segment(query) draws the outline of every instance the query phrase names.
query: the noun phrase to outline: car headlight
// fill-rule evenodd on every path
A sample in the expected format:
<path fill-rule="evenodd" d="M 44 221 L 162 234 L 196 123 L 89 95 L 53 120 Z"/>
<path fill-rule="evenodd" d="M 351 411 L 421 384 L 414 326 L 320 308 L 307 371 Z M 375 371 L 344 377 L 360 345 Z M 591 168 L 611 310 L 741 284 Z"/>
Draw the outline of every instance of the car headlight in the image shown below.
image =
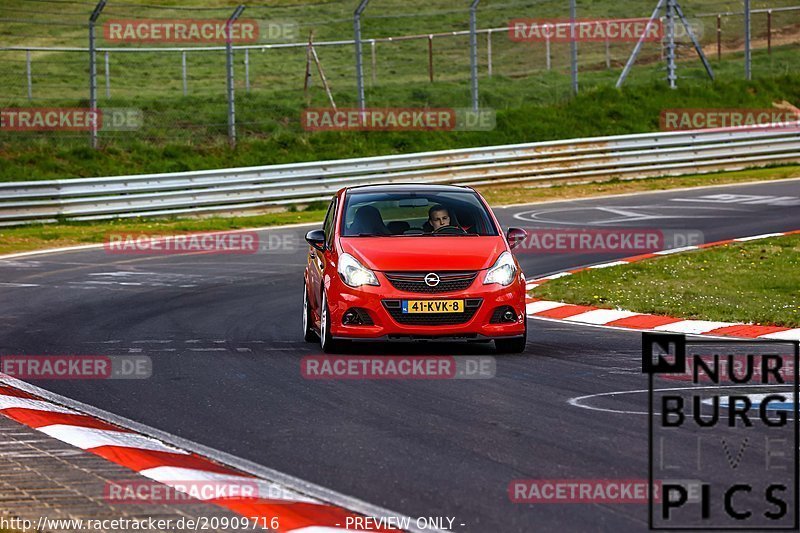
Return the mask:
<path fill-rule="evenodd" d="M 498 284 L 502 286 L 509 286 L 513 281 L 517 272 L 517 268 L 512 255 L 507 251 L 502 253 L 496 262 L 487 272 L 483 284 Z"/>
<path fill-rule="evenodd" d="M 346 285 L 356 288 L 365 285 L 379 285 L 378 279 L 373 272 L 365 267 L 350 254 L 345 253 L 340 256 L 337 271 Z"/>

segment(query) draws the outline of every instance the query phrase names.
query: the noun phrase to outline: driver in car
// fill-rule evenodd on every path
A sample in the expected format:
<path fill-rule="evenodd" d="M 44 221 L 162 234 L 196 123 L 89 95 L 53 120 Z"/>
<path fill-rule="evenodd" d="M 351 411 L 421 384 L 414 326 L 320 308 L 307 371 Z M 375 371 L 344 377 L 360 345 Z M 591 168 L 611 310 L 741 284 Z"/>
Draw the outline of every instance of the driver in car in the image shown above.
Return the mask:
<path fill-rule="evenodd" d="M 431 227 L 431 231 L 435 231 L 442 227 L 451 225 L 449 211 L 443 205 L 435 205 L 429 209 L 429 217 L 428 222 Z"/>

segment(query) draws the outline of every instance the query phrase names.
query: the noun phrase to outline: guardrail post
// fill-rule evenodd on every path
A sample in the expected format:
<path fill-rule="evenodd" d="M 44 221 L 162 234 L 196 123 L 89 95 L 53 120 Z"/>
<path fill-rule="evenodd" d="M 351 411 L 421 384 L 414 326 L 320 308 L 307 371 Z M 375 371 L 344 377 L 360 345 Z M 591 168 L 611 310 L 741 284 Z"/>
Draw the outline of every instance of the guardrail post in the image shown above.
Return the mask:
<path fill-rule="evenodd" d="M 470 54 L 471 76 L 471 87 L 472 109 L 477 112 L 479 108 L 478 63 L 477 40 L 477 6 L 481 0 L 473 0 L 470 7 Z"/>
<path fill-rule="evenodd" d="M 90 134 L 90 145 L 92 149 L 97 149 L 97 130 L 98 126 L 97 121 L 97 75 L 96 54 L 95 31 L 95 25 L 102 11 L 107 3 L 107 0 L 99 0 L 92 13 L 89 19 L 89 43 L 90 65 L 90 111 L 92 115 Z"/>
<path fill-rule="evenodd" d="M 26 63 L 27 85 L 27 91 L 28 101 L 32 100 L 32 76 L 31 55 L 31 51 L 26 49 Z"/>
<path fill-rule="evenodd" d="M 228 131 L 229 141 L 231 148 L 236 148 L 235 102 L 234 81 L 234 55 L 232 43 L 233 25 L 245 9 L 245 5 L 239 5 L 228 20 L 226 24 L 226 66 L 228 113 Z"/>
<path fill-rule="evenodd" d="M 750 0 L 744 0 L 744 15 L 745 37 L 745 76 L 747 80 L 752 80 L 751 69 L 751 9 Z"/>
<path fill-rule="evenodd" d="M 354 33 L 356 60 L 356 70 L 358 101 L 359 109 L 364 110 L 366 106 L 365 98 L 364 79 L 362 51 L 361 26 L 361 16 L 370 0 L 362 0 L 354 12 Z"/>

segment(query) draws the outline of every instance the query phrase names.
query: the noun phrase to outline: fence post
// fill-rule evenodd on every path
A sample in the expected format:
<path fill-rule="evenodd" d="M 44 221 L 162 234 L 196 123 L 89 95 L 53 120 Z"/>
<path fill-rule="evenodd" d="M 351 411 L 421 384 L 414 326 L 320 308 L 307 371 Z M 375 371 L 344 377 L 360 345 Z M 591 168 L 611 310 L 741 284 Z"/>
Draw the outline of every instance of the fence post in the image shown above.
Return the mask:
<path fill-rule="evenodd" d="M 92 119 L 91 121 L 92 125 L 90 131 L 90 145 L 92 149 L 97 149 L 97 143 L 97 82 L 96 54 L 95 31 L 95 25 L 108 0 L 99 0 L 92 13 L 89 19 L 89 43 L 90 65 L 90 111 Z"/>
<path fill-rule="evenodd" d="M 356 69 L 358 101 L 359 109 L 364 110 L 366 106 L 365 98 L 364 79 L 362 51 L 361 28 L 361 16 L 370 0 L 362 0 L 354 12 L 354 29 L 356 60 Z"/>
<path fill-rule="evenodd" d="M 744 0 L 744 13 L 745 35 L 745 76 L 747 80 L 751 80 L 751 11 L 750 0 Z"/>
<path fill-rule="evenodd" d="M 605 51 L 606 65 L 607 69 L 611 69 L 610 45 L 610 42 L 608 38 L 609 37 L 606 37 L 605 42 Z"/>
<path fill-rule="evenodd" d="M 182 52 L 182 74 L 183 96 L 187 96 L 188 92 L 187 77 L 187 55 L 185 49 Z"/>
<path fill-rule="evenodd" d="M 434 73 L 433 50 L 433 35 L 429 33 L 428 38 L 428 67 L 429 79 L 430 83 L 434 83 Z"/>
<path fill-rule="evenodd" d="M 376 84 L 377 78 L 377 68 L 376 47 L 376 43 L 375 39 L 371 39 L 371 55 L 372 77 L 372 82 L 373 88 Z"/>
<path fill-rule="evenodd" d="M 478 66 L 477 43 L 477 6 L 481 0 L 473 0 L 470 7 L 470 54 L 471 76 L 471 87 L 472 109 L 477 112 L 479 108 Z"/>
<path fill-rule="evenodd" d="M 109 52 L 105 50 L 104 57 L 105 80 L 106 90 L 106 99 L 110 99 L 110 69 Z"/>
<path fill-rule="evenodd" d="M 579 89 L 578 84 L 578 59 L 577 52 L 576 18 L 576 0 L 570 0 L 570 34 L 571 76 L 572 90 L 573 94 L 577 94 Z"/>
<path fill-rule="evenodd" d="M 549 32 L 548 32 L 545 37 L 546 53 L 546 67 L 549 72 L 551 69 L 551 47 L 550 36 Z"/>
<path fill-rule="evenodd" d="M 244 62 L 245 66 L 245 79 L 246 93 L 250 94 L 250 82 L 249 59 L 249 49 L 245 49 L 245 58 Z"/>
<path fill-rule="evenodd" d="M 32 78 L 31 55 L 31 51 L 27 49 L 26 54 L 26 63 L 27 85 L 27 89 L 28 101 L 32 100 Z"/>
<path fill-rule="evenodd" d="M 234 77 L 234 56 L 232 42 L 232 28 L 234 23 L 245 9 L 245 5 L 238 5 L 226 23 L 226 67 L 228 111 L 228 132 L 230 147 L 235 149 L 236 145 L 235 108 Z"/>
<path fill-rule="evenodd" d="M 767 14 L 767 34 L 768 54 L 772 55 L 771 54 L 771 45 L 772 23 L 772 9 L 768 9 Z"/>
<path fill-rule="evenodd" d="M 489 29 L 487 33 L 487 51 L 488 73 L 488 77 L 491 78 L 493 74 L 493 65 L 492 42 L 492 29 Z"/>
<path fill-rule="evenodd" d="M 676 74 L 675 51 L 675 0 L 667 0 L 666 7 L 666 48 L 667 70 L 667 77 L 669 86 L 672 90 L 676 88 L 676 82 L 677 78 Z"/>
<path fill-rule="evenodd" d="M 721 59 L 721 14 L 717 14 L 717 53 L 718 61 L 722 60 Z"/>

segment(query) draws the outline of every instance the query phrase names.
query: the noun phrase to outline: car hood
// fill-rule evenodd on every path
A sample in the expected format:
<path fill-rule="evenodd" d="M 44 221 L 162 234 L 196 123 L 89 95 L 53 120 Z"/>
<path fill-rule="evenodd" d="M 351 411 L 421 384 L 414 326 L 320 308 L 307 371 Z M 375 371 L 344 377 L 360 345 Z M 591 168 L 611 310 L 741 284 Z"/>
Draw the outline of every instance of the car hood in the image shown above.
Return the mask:
<path fill-rule="evenodd" d="M 373 270 L 384 271 L 438 271 L 479 270 L 491 267 L 501 253 L 507 249 L 503 238 L 499 236 L 488 237 L 478 236 L 400 236 L 396 237 L 345 237 L 340 239 L 340 244 L 343 251 L 352 255 L 365 266 Z"/>

